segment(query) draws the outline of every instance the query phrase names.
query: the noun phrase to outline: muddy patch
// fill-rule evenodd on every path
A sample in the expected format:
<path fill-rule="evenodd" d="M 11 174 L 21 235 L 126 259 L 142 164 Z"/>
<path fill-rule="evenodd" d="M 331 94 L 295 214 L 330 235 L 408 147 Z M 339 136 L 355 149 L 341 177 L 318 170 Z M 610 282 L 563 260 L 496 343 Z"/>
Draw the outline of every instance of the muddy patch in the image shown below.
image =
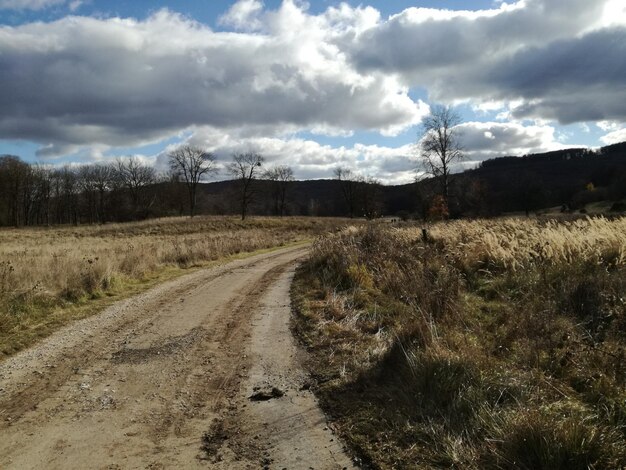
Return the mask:
<path fill-rule="evenodd" d="M 250 401 L 266 401 L 284 396 L 285 392 L 277 387 L 268 385 L 263 385 L 261 386 L 255 386 L 253 389 L 253 393 L 248 397 Z"/>
<path fill-rule="evenodd" d="M 138 364 L 147 362 L 156 359 L 165 358 L 173 355 L 182 350 L 187 349 L 206 334 L 206 329 L 199 327 L 193 329 L 188 333 L 184 335 L 176 337 L 170 337 L 166 343 L 161 342 L 150 346 L 146 348 L 130 348 L 126 347 L 114 353 L 111 359 L 113 363 L 120 364 Z"/>

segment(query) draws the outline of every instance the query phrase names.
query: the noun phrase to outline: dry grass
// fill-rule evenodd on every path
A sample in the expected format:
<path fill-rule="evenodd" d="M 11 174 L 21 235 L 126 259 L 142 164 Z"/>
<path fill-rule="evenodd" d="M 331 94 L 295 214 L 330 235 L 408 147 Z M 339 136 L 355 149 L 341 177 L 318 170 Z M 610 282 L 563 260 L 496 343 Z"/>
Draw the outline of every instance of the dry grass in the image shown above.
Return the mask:
<path fill-rule="evenodd" d="M 601 218 L 564 222 L 512 219 L 447 222 L 431 226 L 427 242 L 418 228 L 387 228 L 376 226 L 346 230 L 316 243 L 309 262 L 299 271 L 293 293 L 299 307 L 294 327 L 314 355 L 310 366 L 319 382 L 318 389 L 322 402 L 363 462 L 377 468 L 622 468 L 626 463 L 626 244 L 626 219 L 607 220 Z"/>
<path fill-rule="evenodd" d="M 103 297 L 122 295 L 176 274 L 187 268 L 201 266 L 211 261 L 241 253 L 276 247 L 309 239 L 345 223 L 339 219 L 289 218 L 252 218 L 243 222 L 233 217 L 197 217 L 193 219 L 185 218 L 167 218 L 134 223 L 93 226 L 0 230 L 0 354 L 9 354 L 31 343 L 36 337 L 48 334 L 51 329 L 77 316 L 82 316 L 95 309 L 76 310 L 77 305 L 89 305 Z"/>
<path fill-rule="evenodd" d="M 539 221 L 535 219 L 523 219 L 515 218 L 496 220 L 456 221 L 433 226 L 431 230 L 432 236 L 436 239 L 444 241 L 448 248 L 447 252 L 459 262 L 471 269 L 482 268 L 491 268 L 517 271 L 531 268 L 538 264 L 556 265 L 583 261 L 609 265 L 626 265 L 626 218 L 611 220 L 599 217 L 560 222 L 556 220 Z M 415 238 L 415 233 L 406 230 L 404 235 Z"/>

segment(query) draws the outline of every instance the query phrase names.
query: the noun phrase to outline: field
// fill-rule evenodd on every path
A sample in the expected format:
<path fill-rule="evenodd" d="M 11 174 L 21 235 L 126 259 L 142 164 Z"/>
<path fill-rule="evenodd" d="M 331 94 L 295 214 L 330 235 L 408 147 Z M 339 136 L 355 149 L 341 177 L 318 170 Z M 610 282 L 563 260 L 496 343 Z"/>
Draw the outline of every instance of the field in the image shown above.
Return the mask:
<path fill-rule="evenodd" d="M 0 230 L 0 357 L 16 352 L 68 321 L 94 313 L 113 301 L 180 274 L 191 268 L 205 266 L 211 262 L 256 251 L 305 241 L 345 223 L 342 219 L 288 218 L 252 218 L 243 222 L 233 217 L 197 217 L 160 219 L 133 223 L 51 228 L 13 229 Z"/>
<path fill-rule="evenodd" d="M 298 307 L 293 328 L 311 353 L 309 368 L 316 380 L 314 388 L 338 430 L 363 464 L 378 468 L 466 468 L 577 469 L 624 468 L 626 457 L 626 219 L 589 218 L 566 222 L 512 218 L 495 220 L 459 221 L 435 224 L 424 234 L 420 227 L 375 225 L 347 229 L 315 243 L 308 262 L 300 268 L 291 293 Z"/>

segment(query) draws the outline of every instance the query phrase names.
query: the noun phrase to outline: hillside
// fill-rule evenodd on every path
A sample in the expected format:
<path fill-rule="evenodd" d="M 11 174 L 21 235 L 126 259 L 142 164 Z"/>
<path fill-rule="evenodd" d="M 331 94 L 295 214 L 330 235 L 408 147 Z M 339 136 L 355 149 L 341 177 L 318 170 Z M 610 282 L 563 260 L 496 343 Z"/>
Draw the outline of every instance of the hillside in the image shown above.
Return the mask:
<path fill-rule="evenodd" d="M 581 210 L 586 204 L 602 201 L 614 202 L 626 198 L 626 142 L 601 148 L 596 151 L 578 148 L 517 157 L 509 156 L 484 161 L 479 167 L 456 174 L 453 179 L 451 212 L 455 215 L 495 215 L 505 212 L 532 211 L 549 207 L 564 206 L 569 210 Z M 427 211 L 433 195 L 437 189 L 437 181 L 430 179 L 416 184 L 372 187 L 364 183 L 355 183 L 357 209 L 354 216 L 363 216 L 363 191 L 376 198 L 380 215 L 422 214 Z M 329 216 L 346 215 L 348 211 L 347 203 L 342 191 L 342 183 L 335 180 L 308 180 L 288 183 L 288 214 Z M 203 185 L 203 198 L 202 205 L 205 211 L 220 213 L 233 213 L 237 212 L 236 191 L 236 181 L 223 181 Z M 272 205 L 267 182 L 260 181 L 258 187 L 259 193 L 252 210 L 258 214 L 272 214 Z"/>
<path fill-rule="evenodd" d="M 0 226 L 23 226 L 119 222 L 189 214 L 189 196 L 183 182 L 171 176 L 158 175 L 153 167 L 135 165 L 137 178 L 126 179 L 115 165 L 93 165 L 54 167 L 48 168 L 22 161 L 18 156 L 0 155 Z M 568 211 L 624 211 L 626 195 L 626 142 L 595 150 L 571 149 L 519 157 L 504 157 L 485 161 L 477 168 L 453 175 L 450 185 L 450 203 L 449 212 L 452 217 L 469 216 L 489 216 L 513 212 L 529 212 L 549 208 L 561 209 Z M 314 180 L 285 182 L 284 215 L 376 217 L 382 216 L 419 217 L 427 216 L 440 189 L 438 180 L 428 179 L 412 184 L 385 186 L 355 178 L 351 180 Z M 222 181 L 199 185 L 196 214 L 238 214 L 240 210 L 239 182 L 235 181 Z M 256 180 L 248 213 L 254 215 L 276 215 L 280 213 L 276 185 L 270 181 Z"/>

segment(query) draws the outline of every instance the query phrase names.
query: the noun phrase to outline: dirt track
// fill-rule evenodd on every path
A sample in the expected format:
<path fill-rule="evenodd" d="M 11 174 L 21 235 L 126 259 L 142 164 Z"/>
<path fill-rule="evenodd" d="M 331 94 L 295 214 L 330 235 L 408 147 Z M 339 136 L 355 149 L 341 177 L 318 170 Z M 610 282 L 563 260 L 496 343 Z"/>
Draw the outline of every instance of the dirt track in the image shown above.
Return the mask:
<path fill-rule="evenodd" d="M 192 273 L 109 308 L 101 314 L 76 323 L 60 331 L 34 347 L 0 363 L 0 468 L 226 468 L 303 468 L 328 469 L 353 467 L 326 423 L 308 386 L 289 327 L 289 286 L 297 261 L 306 251 L 302 248 L 291 248 Z"/>

